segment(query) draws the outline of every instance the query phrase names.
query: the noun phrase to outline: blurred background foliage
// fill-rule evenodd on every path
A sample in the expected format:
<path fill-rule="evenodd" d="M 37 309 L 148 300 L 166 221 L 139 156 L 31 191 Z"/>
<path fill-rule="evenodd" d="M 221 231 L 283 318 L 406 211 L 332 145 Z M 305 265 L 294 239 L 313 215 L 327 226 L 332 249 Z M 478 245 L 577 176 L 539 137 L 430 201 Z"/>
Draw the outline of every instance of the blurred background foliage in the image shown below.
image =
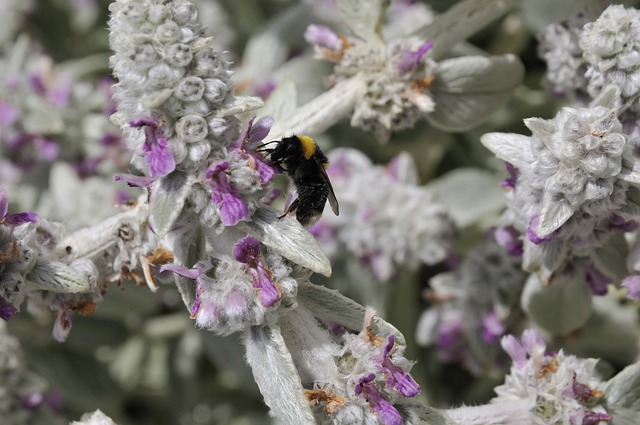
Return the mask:
<path fill-rule="evenodd" d="M 78 419 L 82 413 L 99 408 L 121 425 L 267 424 L 267 409 L 243 357 L 242 348 L 236 337 L 221 338 L 195 329 L 174 287 L 164 284 L 156 295 L 130 281 L 110 288 L 104 300 L 90 317 L 74 317 L 74 327 L 66 343 L 60 344 L 51 338 L 52 316 L 20 314 L 7 323 L 9 333 L 20 339 L 28 367 L 48 381 L 48 391 L 59 394 L 63 400 L 58 415 L 69 420 Z M 484 29 L 450 54 L 482 51 L 492 54 L 516 54 L 526 66 L 526 78 L 511 100 L 485 123 L 465 133 L 445 133 L 421 120 L 413 129 L 394 134 L 390 143 L 380 146 L 371 135 L 350 127 L 346 119 L 322 135 L 314 135 L 326 151 L 334 147 L 353 147 L 367 154 L 375 163 L 384 164 L 400 152 L 409 152 L 416 162 L 422 183 L 435 182 L 463 168 L 483 169 L 497 184 L 505 174 L 502 163 L 479 143 L 479 136 L 488 131 L 528 133 L 521 120 L 532 115 L 550 119 L 564 100 L 551 98 L 540 86 L 546 67 L 538 56 L 535 32 L 554 20 L 561 20 L 589 1 L 569 0 L 525 0 L 523 6 Z M 402 331 L 408 340 L 407 358 L 418 360 L 412 372 L 430 403 L 439 407 L 486 402 L 493 396 L 493 388 L 502 381 L 506 359 L 498 357 L 503 363 L 482 375 L 474 374 L 454 363 L 440 362 L 435 348 L 419 348 L 413 337 L 420 313 L 429 306 L 424 294 L 430 278 L 448 269 L 446 264 L 422 267 L 418 273 L 404 272 L 388 286 L 373 282 L 363 287 L 353 287 L 347 265 L 338 264 L 331 279 L 315 277 L 313 282 L 337 288 L 360 303 L 378 304 L 380 314 Z M 217 1 L 197 0 L 205 24 L 236 67 L 238 90 L 252 93 L 252 83 L 269 75 L 257 75 L 255 60 L 248 52 L 251 41 L 266 34 L 275 35 L 279 47 L 285 50 L 282 67 L 312 53 L 302 35 L 308 24 L 321 22 L 336 25 L 321 11 L 332 6 L 329 0 L 221 0 Z M 14 39 L 26 33 L 36 49 L 51 57 L 54 63 L 71 69 L 84 68 L 82 79 L 95 82 L 110 75 L 107 25 L 109 0 L 34 0 L 25 4 Z M 330 67 L 317 61 L 314 66 L 293 66 L 283 74 L 297 74 L 295 78 L 309 84 L 299 87 L 299 99 L 310 99 L 322 89 L 322 77 L 330 74 Z M 496 221 L 502 205 L 497 204 L 486 220 L 471 221 L 459 229 L 457 249 L 462 255 L 483 238 L 488 227 Z M 598 344 L 588 344 L 589 336 L 582 335 L 578 342 L 571 335 L 554 342 L 581 356 L 600 356 Z M 636 345 L 618 348 L 618 358 L 610 356 L 602 367 L 612 373 L 635 359 Z M 595 328 L 625 333 L 625 329 L 598 312 L 593 318 Z M 436 12 L 445 10 L 457 2 L 450 0 L 425 1 Z M 19 197 L 13 208 L 38 211 L 40 205 Z M 49 188 L 49 177 L 37 179 L 42 188 Z M 108 175 L 103 175 L 104 186 L 113 185 Z M 71 223 L 75 217 L 57 217 Z M 598 310 L 606 313 L 607 305 Z"/>

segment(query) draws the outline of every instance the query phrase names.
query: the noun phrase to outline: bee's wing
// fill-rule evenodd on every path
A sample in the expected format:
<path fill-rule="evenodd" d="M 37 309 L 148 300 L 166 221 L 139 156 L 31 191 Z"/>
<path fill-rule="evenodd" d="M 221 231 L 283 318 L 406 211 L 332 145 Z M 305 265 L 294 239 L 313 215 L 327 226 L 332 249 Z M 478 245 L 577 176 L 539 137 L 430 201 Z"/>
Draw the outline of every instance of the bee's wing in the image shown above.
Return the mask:
<path fill-rule="evenodd" d="M 338 216 L 339 214 L 339 205 L 332 186 L 328 176 L 324 167 L 321 167 L 322 173 L 329 190 L 328 197 L 329 203 L 335 215 Z"/>

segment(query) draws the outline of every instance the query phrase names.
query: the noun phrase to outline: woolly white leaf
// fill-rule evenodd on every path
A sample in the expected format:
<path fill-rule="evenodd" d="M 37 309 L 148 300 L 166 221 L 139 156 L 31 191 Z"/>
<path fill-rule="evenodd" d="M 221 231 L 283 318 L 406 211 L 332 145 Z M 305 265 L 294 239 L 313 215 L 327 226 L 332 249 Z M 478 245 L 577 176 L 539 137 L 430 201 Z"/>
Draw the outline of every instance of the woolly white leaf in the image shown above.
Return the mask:
<path fill-rule="evenodd" d="M 464 406 L 444 411 L 458 424 L 463 425 L 486 425 L 491 424 L 528 425 L 532 425 L 530 410 L 531 402 L 527 399 L 516 399 L 508 401 L 494 400 L 489 404 L 476 406 Z"/>
<path fill-rule="evenodd" d="M 532 118 L 524 119 L 524 123 L 526 127 L 530 129 L 533 135 L 542 140 L 547 140 L 551 138 L 554 134 L 556 130 L 555 120 L 546 120 L 541 118 Z"/>
<path fill-rule="evenodd" d="M 277 121 L 294 112 L 296 107 L 297 92 L 296 85 L 289 79 L 282 81 L 270 95 L 264 106 L 259 111 L 260 116 L 271 116 Z"/>
<path fill-rule="evenodd" d="M 161 237 L 167 234 L 172 227 L 174 222 L 182 211 L 184 203 L 190 191 L 195 179 L 193 176 L 175 170 L 174 172 L 164 177 L 158 179 L 152 186 L 149 204 L 150 209 L 149 220 L 151 227 L 156 234 Z"/>
<path fill-rule="evenodd" d="M 433 41 L 434 44 L 430 52 L 430 56 L 437 59 L 449 53 L 453 47 L 481 29 L 485 28 L 487 24 L 498 18 L 519 4 L 522 0 L 466 0 L 458 3 L 439 16 L 429 25 L 414 34 L 419 38 Z"/>
<path fill-rule="evenodd" d="M 259 97 L 249 96 L 236 96 L 233 98 L 233 102 L 220 109 L 217 114 L 218 117 L 225 117 L 242 114 L 248 112 L 256 110 L 262 107 L 265 103 Z"/>
<path fill-rule="evenodd" d="M 530 317 L 538 325 L 553 334 L 565 335 L 584 326 L 591 314 L 592 293 L 583 279 L 563 279 L 559 278 L 553 281 L 546 289 L 536 274 L 532 274 L 529 278 L 523 291 L 521 304 Z"/>
<path fill-rule="evenodd" d="M 524 152 L 529 149 L 530 141 L 530 137 L 514 133 L 496 133 L 485 133 L 480 139 L 482 144 L 496 155 L 500 159 L 511 163 L 517 168 L 522 168 L 528 164 Z"/>
<path fill-rule="evenodd" d="M 620 107 L 622 103 L 620 89 L 617 85 L 610 84 L 601 91 L 598 95 L 589 105 L 592 109 L 597 106 L 601 106 L 612 109 L 615 109 Z"/>
<path fill-rule="evenodd" d="M 86 275 L 63 263 L 55 261 L 49 261 L 38 258 L 33 268 L 26 276 L 31 290 L 42 290 L 60 293 L 77 293 L 95 290 L 95 286 Z"/>
<path fill-rule="evenodd" d="M 295 263 L 315 272 L 329 277 L 332 272 L 330 262 L 318 242 L 294 217 L 288 216 L 278 218 L 281 214 L 273 208 L 266 206 L 262 206 L 255 211 L 251 221 L 238 223 L 237 227 L 258 239 L 281 255 Z"/>
<path fill-rule="evenodd" d="M 490 214 L 497 212 L 504 207 L 504 194 L 500 187 L 499 181 L 491 173 L 477 169 L 469 168 L 461 168 L 448 173 L 429 185 L 436 191 L 437 199 L 445 205 L 452 218 L 459 227 L 465 227 L 486 217 Z"/>
<path fill-rule="evenodd" d="M 281 333 L 290 350 L 293 359 L 303 380 L 307 384 L 305 376 L 311 385 L 313 381 L 339 381 L 339 372 L 334 359 L 339 353 L 340 347 L 332 341 L 330 334 L 319 326 L 318 322 L 301 302 L 297 307 L 291 311 L 280 320 Z"/>
<path fill-rule="evenodd" d="M 72 425 L 116 425 L 116 423 L 102 412 L 100 409 L 93 412 L 83 414 L 80 421 L 75 421 L 70 424 Z"/>
<path fill-rule="evenodd" d="M 415 403 L 416 404 L 404 404 L 396 406 L 406 419 L 403 423 L 407 424 L 438 425 L 457 425 L 463 423 L 454 421 L 446 412 L 435 408 Z"/>
<path fill-rule="evenodd" d="M 308 282 L 300 282 L 298 288 L 298 298 L 315 317 L 322 320 L 329 320 L 353 330 L 362 330 L 365 318 L 365 307 L 350 299 L 344 296 L 338 291 Z M 375 328 L 374 332 L 379 335 L 388 335 L 392 333 L 396 336 L 396 342 L 401 345 L 406 345 L 405 339 L 401 332 L 389 323 L 377 316 L 373 319 L 373 324 Z"/>
<path fill-rule="evenodd" d="M 622 157 L 622 168 L 618 178 L 633 184 L 640 185 L 640 162 L 633 157 L 629 158 Z"/>
<path fill-rule="evenodd" d="M 596 250 L 593 257 L 596 267 L 606 275 L 616 281 L 620 281 L 629 275 L 626 264 L 626 260 L 629 255 L 629 246 L 623 234 L 619 232 L 611 234 L 612 235 L 605 245 Z"/>
<path fill-rule="evenodd" d="M 251 368 L 256 382 L 264 398 L 265 402 L 271 410 L 271 415 L 277 418 L 285 425 L 315 425 L 315 421 L 307 400 L 303 392 L 303 388 L 297 371 L 280 331 L 279 325 L 253 327 L 246 332 L 244 339 L 247 361 Z"/>
<path fill-rule="evenodd" d="M 386 11 L 390 3 L 390 0 L 337 0 L 336 3 L 342 16 L 342 20 L 354 35 L 367 41 L 380 41 L 380 27 Z"/>
<path fill-rule="evenodd" d="M 293 134 L 304 134 L 315 135 L 321 133 L 341 119 L 349 115 L 352 111 L 356 102 L 362 95 L 365 89 L 365 83 L 362 78 L 356 76 L 337 84 L 331 89 L 318 96 L 283 119 L 276 121 L 271 129 L 270 138 L 274 140 Z"/>
<path fill-rule="evenodd" d="M 575 211 L 565 198 L 555 200 L 555 194 L 546 191 L 542 204 L 542 210 L 540 216 L 540 220 L 538 229 L 534 229 L 539 237 L 544 237 L 550 234 L 559 228 L 571 218 Z"/>
<path fill-rule="evenodd" d="M 640 363 L 629 365 L 608 382 L 605 392 L 607 404 L 610 408 L 614 417 L 612 425 L 629 425 L 636 424 L 639 416 L 640 418 Z"/>
<path fill-rule="evenodd" d="M 640 189 L 632 186 L 627 189 L 626 194 L 627 198 L 625 204 L 621 208 L 621 212 L 634 216 L 640 215 Z"/>
<path fill-rule="evenodd" d="M 542 249 L 543 257 L 543 263 L 546 269 L 552 271 L 558 269 L 565 260 L 569 251 L 569 245 L 560 239 L 554 239 L 540 245 Z"/>
<path fill-rule="evenodd" d="M 206 257 L 206 247 L 205 232 L 197 225 L 192 224 L 188 226 L 185 222 L 178 231 L 168 233 L 166 240 L 174 256 L 173 262 L 178 265 L 189 268 L 193 267 L 196 263 Z M 187 309 L 190 310 L 195 299 L 195 285 L 193 280 L 174 273 L 174 281 L 176 286 Z M 191 223 L 197 223 L 197 217 L 192 217 Z"/>
<path fill-rule="evenodd" d="M 449 59 L 438 64 L 434 75 L 435 79 L 430 89 L 431 94 L 436 105 L 435 111 L 427 116 L 428 120 L 436 127 L 450 131 L 465 131 L 483 122 L 509 99 L 512 93 L 520 84 L 524 75 L 524 67 L 518 58 L 512 54 L 497 57 L 467 56 Z"/>

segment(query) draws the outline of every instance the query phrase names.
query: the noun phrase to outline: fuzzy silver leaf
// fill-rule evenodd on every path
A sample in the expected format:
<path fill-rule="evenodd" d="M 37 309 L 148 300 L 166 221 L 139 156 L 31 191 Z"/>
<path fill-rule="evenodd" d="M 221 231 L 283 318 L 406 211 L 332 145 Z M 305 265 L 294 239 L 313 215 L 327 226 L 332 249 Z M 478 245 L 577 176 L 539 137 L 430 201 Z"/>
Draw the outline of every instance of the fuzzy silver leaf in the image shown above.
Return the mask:
<path fill-rule="evenodd" d="M 524 75 L 524 67 L 520 60 L 514 55 L 506 55 L 497 57 L 467 56 L 445 60 L 438 64 L 430 92 L 436 105 L 435 111 L 427 116 L 428 120 L 435 126 L 442 129 L 452 131 L 465 131 L 479 124 L 485 120 L 511 97 L 512 93 L 520 84 Z"/>
<path fill-rule="evenodd" d="M 380 32 L 380 27 L 386 11 L 390 3 L 390 0 L 337 0 L 336 2 L 342 16 L 343 21 L 355 36 L 359 37 L 366 41 L 381 41 Z"/>
<path fill-rule="evenodd" d="M 273 325 L 261 327 L 252 327 L 245 334 L 244 341 L 246 349 L 246 359 L 252 370 L 256 382 L 264 398 L 265 402 L 271 410 L 271 415 L 277 418 L 285 425 L 315 425 L 316 423 L 306 398 L 303 393 L 303 389 L 298 372 L 283 338 L 279 326 Z"/>
<path fill-rule="evenodd" d="M 556 279 L 549 287 L 544 287 L 537 275 L 531 274 L 527 282 L 522 297 L 522 305 L 528 314 L 535 323 L 553 334 L 560 335 L 565 335 L 578 329 L 585 325 L 591 314 L 592 294 L 588 286 L 580 279 Z"/>
<path fill-rule="evenodd" d="M 87 292 L 95 290 L 95 286 L 86 275 L 61 262 L 37 259 L 33 269 L 26 276 L 30 290 L 44 290 L 59 293 L 74 293 Z"/>
<path fill-rule="evenodd" d="M 174 172 L 157 180 L 152 187 L 152 191 L 149 203 L 150 207 L 149 218 L 149 222 L 154 232 L 161 237 L 167 234 L 182 211 L 184 203 L 188 196 L 195 179 L 192 175 L 186 174 L 175 170 Z"/>
<path fill-rule="evenodd" d="M 279 254 L 297 264 L 328 277 L 332 272 L 330 262 L 316 239 L 294 218 L 289 215 L 279 219 L 280 213 L 271 207 L 263 206 L 255 210 L 251 221 L 238 223 L 237 227 L 256 238 Z"/>

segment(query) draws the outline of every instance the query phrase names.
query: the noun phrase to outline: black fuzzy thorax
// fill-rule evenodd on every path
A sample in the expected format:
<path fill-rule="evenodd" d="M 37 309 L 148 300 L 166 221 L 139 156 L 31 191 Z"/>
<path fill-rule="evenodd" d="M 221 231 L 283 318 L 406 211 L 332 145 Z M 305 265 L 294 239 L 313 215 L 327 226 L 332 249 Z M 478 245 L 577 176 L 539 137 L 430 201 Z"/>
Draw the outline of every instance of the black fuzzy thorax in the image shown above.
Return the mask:
<path fill-rule="evenodd" d="M 314 154 L 307 159 L 300 139 L 295 135 L 281 140 L 271 154 L 270 158 L 274 166 L 287 173 L 293 182 L 298 192 L 298 199 L 290 206 L 289 211 L 295 210 L 297 219 L 304 225 L 312 224 L 322 213 L 328 197 L 328 189 L 326 177 L 324 176 L 323 169 L 328 163 L 328 159 L 316 144 Z"/>

